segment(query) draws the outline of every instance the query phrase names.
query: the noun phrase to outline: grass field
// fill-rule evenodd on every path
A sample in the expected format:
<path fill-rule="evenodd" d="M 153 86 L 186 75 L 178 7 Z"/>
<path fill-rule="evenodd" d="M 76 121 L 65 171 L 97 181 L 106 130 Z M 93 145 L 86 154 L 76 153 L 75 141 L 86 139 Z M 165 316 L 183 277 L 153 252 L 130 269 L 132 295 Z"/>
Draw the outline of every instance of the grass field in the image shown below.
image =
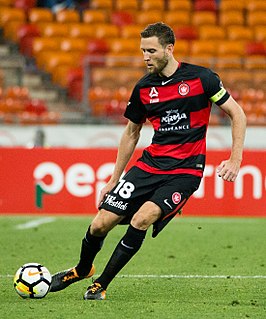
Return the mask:
<path fill-rule="evenodd" d="M 103 301 L 83 301 L 82 296 L 92 279 L 77 283 L 60 292 L 48 294 L 43 300 L 24 300 L 17 295 L 13 287 L 13 276 L 20 265 L 29 262 L 38 262 L 44 264 L 52 273 L 75 265 L 79 255 L 80 244 L 89 222 L 87 217 L 9 216 L 0 216 L 0 234 L 1 238 L 0 255 L 0 318 L 15 319 L 19 318 L 34 319 L 114 318 L 118 319 L 175 318 L 217 319 L 222 318 L 232 319 L 237 318 L 266 318 L 266 219 L 230 218 L 187 218 L 183 217 L 174 219 L 157 238 L 151 239 L 151 229 L 140 251 L 112 282 L 107 291 L 107 299 Z M 112 251 L 125 231 L 126 226 L 118 226 L 107 237 L 104 246 L 95 261 L 97 275 L 101 272 Z"/>

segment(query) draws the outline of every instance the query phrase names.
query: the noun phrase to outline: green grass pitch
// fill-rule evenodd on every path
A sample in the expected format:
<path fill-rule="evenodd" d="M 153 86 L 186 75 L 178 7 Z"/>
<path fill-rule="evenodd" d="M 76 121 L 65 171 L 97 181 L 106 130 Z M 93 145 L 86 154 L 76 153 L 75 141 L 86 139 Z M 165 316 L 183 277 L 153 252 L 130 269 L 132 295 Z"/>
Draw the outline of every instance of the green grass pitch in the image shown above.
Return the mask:
<path fill-rule="evenodd" d="M 151 239 L 151 229 L 149 230 L 142 248 L 111 284 L 107 291 L 107 299 L 103 301 L 83 301 L 83 295 L 91 279 L 79 282 L 60 292 L 50 293 L 41 300 L 23 299 L 18 296 L 13 287 L 13 277 L 16 271 L 23 263 L 38 262 L 43 264 L 53 273 L 75 265 L 79 256 L 80 244 L 90 221 L 90 217 L 38 216 L 21 216 L 1 215 L 0 220 L 0 318 L 16 319 L 20 318 L 33 319 L 114 318 L 133 319 L 159 318 L 202 319 L 266 318 L 266 219 L 248 218 L 197 218 L 179 217 L 173 220 L 155 239 Z M 101 251 L 97 256 L 95 262 L 97 275 L 101 272 L 115 246 L 126 230 L 126 226 L 117 226 L 107 237 Z"/>

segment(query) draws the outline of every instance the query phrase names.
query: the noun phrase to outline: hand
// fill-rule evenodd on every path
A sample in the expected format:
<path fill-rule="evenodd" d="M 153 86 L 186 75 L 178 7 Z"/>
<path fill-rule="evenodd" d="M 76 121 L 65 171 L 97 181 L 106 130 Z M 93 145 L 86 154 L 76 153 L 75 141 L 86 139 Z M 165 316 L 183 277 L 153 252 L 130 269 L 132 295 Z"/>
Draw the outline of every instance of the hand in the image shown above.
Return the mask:
<path fill-rule="evenodd" d="M 117 183 L 113 182 L 109 181 L 101 191 L 100 194 L 98 204 L 99 207 L 100 205 L 104 200 L 106 196 L 116 184 Z"/>
<path fill-rule="evenodd" d="M 218 165 L 217 172 L 218 176 L 223 178 L 223 180 L 231 182 L 234 182 L 238 174 L 240 167 L 240 161 L 228 160 L 223 160 L 219 166 Z"/>

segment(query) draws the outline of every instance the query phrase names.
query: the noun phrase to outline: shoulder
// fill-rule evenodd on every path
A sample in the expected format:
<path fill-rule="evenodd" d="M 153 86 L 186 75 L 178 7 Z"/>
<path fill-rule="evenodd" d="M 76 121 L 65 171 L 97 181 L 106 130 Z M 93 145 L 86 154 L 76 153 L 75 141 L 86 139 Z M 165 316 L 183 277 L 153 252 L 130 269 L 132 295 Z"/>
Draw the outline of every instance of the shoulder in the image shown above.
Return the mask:
<path fill-rule="evenodd" d="M 136 83 L 136 87 L 140 88 L 150 86 L 156 85 L 158 81 L 158 75 L 152 74 L 146 73 L 148 74 L 146 74 Z"/>
<path fill-rule="evenodd" d="M 213 75 L 215 75 L 215 71 L 214 73 L 210 68 L 206 68 L 206 67 L 194 64 L 187 63 L 185 62 L 181 62 L 180 70 L 185 73 L 189 73 L 195 75 L 199 77 L 207 78 Z"/>

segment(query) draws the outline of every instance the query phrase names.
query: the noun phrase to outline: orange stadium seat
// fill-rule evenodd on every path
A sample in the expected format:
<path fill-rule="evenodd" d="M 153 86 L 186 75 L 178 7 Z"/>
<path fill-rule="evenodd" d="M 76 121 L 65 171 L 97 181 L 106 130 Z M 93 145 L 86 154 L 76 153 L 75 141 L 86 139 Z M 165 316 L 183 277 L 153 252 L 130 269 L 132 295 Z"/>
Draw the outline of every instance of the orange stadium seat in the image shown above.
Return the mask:
<path fill-rule="evenodd" d="M 54 22 L 46 23 L 43 22 L 38 25 L 42 36 L 47 37 L 67 37 L 69 34 L 69 30 L 67 26 L 66 25 Z"/>
<path fill-rule="evenodd" d="M 266 11 L 266 2 L 262 0 L 250 0 L 248 1 L 247 2 L 246 7 L 248 11 Z"/>
<path fill-rule="evenodd" d="M 0 27 L 5 27 L 6 24 L 12 21 L 15 21 L 26 22 L 26 14 L 24 10 L 19 8 L 0 7 Z"/>
<path fill-rule="evenodd" d="M 14 43 L 18 43 L 18 40 L 17 31 L 20 27 L 24 25 L 25 22 L 21 21 L 10 21 L 10 22 L 6 24 L 3 31 L 4 33 L 4 37 L 14 42 Z"/>
<path fill-rule="evenodd" d="M 245 3 L 241 1 L 223 0 L 221 0 L 219 6 L 219 10 L 222 11 L 228 12 L 229 11 L 243 11 L 245 7 Z"/>
<path fill-rule="evenodd" d="M 113 1 L 111 0 L 90 0 L 90 7 L 93 9 L 103 9 L 112 10 L 113 8 Z"/>
<path fill-rule="evenodd" d="M 137 25 L 133 24 L 135 25 L 125 25 L 121 27 L 121 37 L 124 38 L 135 38 L 140 39 L 140 33 L 143 29 L 143 26 L 141 25 Z"/>
<path fill-rule="evenodd" d="M 143 58 L 141 54 L 142 53 L 136 53 L 128 55 L 124 55 L 126 54 L 123 52 L 118 52 L 116 53 L 112 52 L 105 55 L 105 63 L 107 67 L 112 67 L 116 66 L 117 67 L 128 66 L 128 64 L 129 64 L 134 67 L 143 67 L 144 65 Z"/>
<path fill-rule="evenodd" d="M 127 103 L 128 99 L 129 100 L 131 93 L 131 91 L 129 87 L 128 89 L 128 83 L 126 83 L 127 86 L 121 86 L 115 89 L 115 91 L 113 93 L 113 99 L 115 99 L 117 101 L 125 101 Z"/>
<path fill-rule="evenodd" d="M 203 40 L 209 40 L 207 39 L 218 40 L 222 40 L 226 39 L 227 35 L 225 29 L 222 27 L 217 25 L 213 26 L 205 25 L 207 26 L 201 26 L 199 29 L 199 38 Z"/>
<path fill-rule="evenodd" d="M 148 13 L 144 11 L 140 11 L 136 12 L 135 24 L 136 23 L 140 25 L 146 26 L 147 24 L 151 24 L 163 20 L 163 12 L 160 10 L 150 10 Z"/>
<path fill-rule="evenodd" d="M 190 42 L 186 40 L 177 39 L 175 45 L 175 53 L 177 60 L 181 60 L 188 57 L 190 52 Z"/>
<path fill-rule="evenodd" d="M 163 11 L 165 9 L 165 5 L 164 0 L 155 0 L 157 1 L 151 0 L 142 0 L 140 3 L 140 10 L 145 10 L 143 11 L 149 10 L 147 11 L 155 10 L 159 10 Z"/>
<path fill-rule="evenodd" d="M 109 18 L 107 12 L 103 10 L 99 9 L 87 9 L 83 11 L 82 16 L 82 21 L 85 23 L 91 24 L 96 23 L 108 23 Z"/>
<path fill-rule="evenodd" d="M 122 52 L 126 54 L 130 55 L 130 53 L 139 53 L 140 55 L 140 43 L 139 39 L 132 39 L 118 38 L 114 38 L 109 41 L 109 45 L 110 53 L 117 53 Z"/>
<path fill-rule="evenodd" d="M 52 51 L 50 52 L 45 52 L 43 56 L 42 62 L 42 66 L 43 70 L 47 72 L 52 74 L 54 69 L 59 66 L 78 66 L 80 58 L 80 55 L 67 52 L 63 52 L 59 51 L 58 52 Z"/>
<path fill-rule="evenodd" d="M 224 27 L 235 25 L 244 25 L 244 16 L 242 12 L 240 11 L 220 11 L 219 16 L 219 24 Z"/>
<path fill-rule="evenodd" d="M 11 7 L 12 3 L 13 5 L 13 0 L 0 0 L 0 7 Z"/>
<path fill-rule="evenodd" d="M 188 0 L 168 0 L 168 5 L 167 7 L 169 11 L 174 11 L 178 12 L 179 11 L 191 11 L 193 7 L 192 6 L 192 1 Z"/>
<path fill-rule="evenodd" d="M 193 63 L 203 65 L 201 66 L 212 67 L 213 65 L 213 61 L 216 54 L 216 46 L 214 41 L 212 40 L 195 40 L 191 42 L 190 53 L 190 57 L 189 61 Z"/>
<path fill-rule="evenodd" d="M 246 88 L 250 87 L 250 84 L 252 80 L 250 72 L 246 70 L 240 69 L 235 69 L 229 70 L 231 69 L 227 69 L 225 70 L 220 70 L 218 73 L 222 80 L 225 87 L 228 88 L 232 88 L 237 89 L 242 88 Z"/>
<path fill-rule="evenodd" d="M 60 86 L 64 88 L 67 88 L 68 86 L 68 76 L 69 72 L 74 68 L 71 66 L 67 65 L 61 66 L 63 65 L 59 65 L 59 66 L 54 68 L 53 72 L 52 77 L 53 82 Z"/>
<path fill-rule="evenodd" d="M 164 11 L 163 16 L 163 21 L 168 24 L 172 26 L 183 26 L 190 25 L 191 17 L 191 15 L 189 11 Z"/>
<path fill-rule="evenodd" d="M 85 53 L 87 49 L 88 42 L 89 41 L 83 38 L 65 38 L 60 41 L 60 48 L 62 52 L 76 52 Z"/>
<path fill-rule="evenodd" d="M 128 1 L 122 0 L 116 0 L 115 3 L 115 9 L 118 10 L 126 11 L 130 12 L 134 12 L 138 10 L 139 8 L 138 0 L 126 0 Z"/>
<path fill-rule="evenodd" d="M 226 40 L 222 41 L 221 40 L 218 44 L 217 42 L 217 50 L 220 55 L 235 54 L 239 55 L 240 56 L 244 56 L 245 52 L 245 48 L 244 46 L 245 42 L 241 41 L 235 41 Z"/>
<path fill-rule="evenodd" d="M 266 27 L 262 25 L 258 25 L 253 28 L 254 32 L 254 40 L 257 41 L 265 41 L 266 43 Z"/>
<path fill-rule="evenodd" d="M 76 23 L 80 22 L 80 17 L 79 12 L 73 9 L 69 9 L 65 10 L 61 10 L 55 13 L 55 21 L 59 23 Z"/>
<path fill-rule="evenodd" d="M 59 42 L 58 38 L 44 37 L 36 37 L 33 39 L 32 46 L 32 50 L 33 56 L 37 58 L 40 53 L 47 51 L 51 51 L 55 50 L 56 51 L 60 50 L 60 40 Z"/>
<path fill-rule="evenodd" d="M 215 25 L 216 23 L 216 15 L 214 12 L 206 11 L 194 11 L 191 18 L 192 24 L 193 25 L 198 27 L 204 25 Z"/>
<path fill-rule="evenodd" d="M 77 23 L 73 24 L 70 24 L 69 27 L 69 36 L 75 38 L 87 38 L 85 39 L 95 38 L 95 31 L 94 27 L 90 27 L 84 23 Z"/>
<path fill-rule="evenodd" d="M 28 21 L 31 23 L 36 23 L 36 24 L 44 22 L 51 22 L 55 19 L 51 10 L 47 8 L 36 7 L 31 9 L 28 12 Z"/>
<path fill-rule="evenodd" d="M 25 100 L 29 100 L 30 97 L 29 90 L 27 87 L 15 86 L 10 86 L 12 87 L 8 87 L 5 92 L 5 97 L 15 99 Z"/>
<path fill-rule="evenodd" d="M 118 86 L 131 87 L 142 77 L 143 77 L 145 73 L 145 69 L 143 68 L 128 69 L 127 67 L 112 67 L 108 68 L 96 67 L 97 68 L 92 68 L 91 81 L 92 86 L 100 87 L 99 86 L 112 88 L 115 84 L 116 88 Z"/>
<path fill-rule="evenodd" d="M 253 31 L 251 28 L 245 26 L 239 25 L 230 25 L 228 26 L 227 27 L 227 31 L 228 39 L 231 40 L 252 40 L 254 36 Z"/>
<path fill-rule="evenodd" d="M 265 11 L 251 11 L 247 13 L 247 25 L 251 27 L 260 26 L 258 25 L 266 26 Z"/>
<path fill-rule="evenodd" d="M 215 55 L 216 51 L 216 45 L 214 41 L 210 40 L 195 40 L 191 42 L 191 44 L 190 51 L 191 55 L 197 55 L 197 56 L 201 54 L 210 54 L 211 56 Z"/>
<path fill-rule="evenodd" d="M 219 70 L 224 68 L 228 69 L 232 68 L 234 69 L 238 69 L 242 68 L 242 59 L 245 53 L 244 42 L 242 41 L 235 41 L 225 40 L 217 43 L 216 50 L 218 55 L 217 58 L 216 66 Z"/>
<path fill-rule="evenodd" d="M 119 36 L 119 29 L 117 26 L 113 25 L 106 23 L 108 24 L 95 24 L 93 27 L 95 33 L 95 37 L 98 38 L 115 38 Z"/>
<path fill-rule="evenodd" d="M 95 87 L 96 86 L 108 86 L 112 85 L 113 87 L 114 82 L 121 79 L 116 75 L 116 73 L 118 68 L 116 67 L 112 68 L 98 67 L 93 67 L 91 71 L 91 85 Z"/>

